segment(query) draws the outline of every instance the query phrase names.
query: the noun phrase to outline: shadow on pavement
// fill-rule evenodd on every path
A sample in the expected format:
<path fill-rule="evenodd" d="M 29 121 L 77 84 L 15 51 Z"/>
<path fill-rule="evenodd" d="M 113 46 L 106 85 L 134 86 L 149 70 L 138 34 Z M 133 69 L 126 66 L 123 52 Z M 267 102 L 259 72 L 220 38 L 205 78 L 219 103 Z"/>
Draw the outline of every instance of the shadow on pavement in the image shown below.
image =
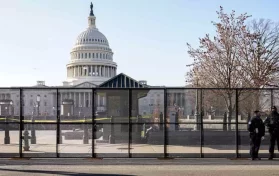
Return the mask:
<path fill-rule="evenodd" d="M 153 159 L 102 159 L 98 160 L 80 159 L 32 159 L 24 160 L 4 159 L 0 159 L 0 167 L 10 165 L 39 165 L 37 166 L 46 165 L 59 165 L 63 166 L 68 165 L 68 166 L 73 165 L 78 166 L 76 165 L 86 166 L 91 165 L 89 166 L 116 165 L 128 165 L 126 166 L 133 165 L 279 165 L 279 160 L 277 159 L 270 161 L 266 159 L 262 159 L 261 161 L 252 161 L 248 158 L 236 159 L 212 158 L 214 159 L 209 158 L 191 159 Z"/>
<path fill-rule="evenodd" d="M 78 173 L 72 172 L 58 171 L 54 171 L 38 170 L 22 170 L 12 169 L 8 169 L 0 168 L 0 173 L 1 171 L 12 172 L 20 172 L 28 174 L 26 173 L 46 174 L 50 174 L 53 175 L 53 174 L 68 176 L 120 176 L 120 174 L 106 174 L 90 173 L 91 174 L 87 173 Z M 135 176 L 133 175 L 125 175 L 121 174 L 121 175 L 126 176 Z"/>

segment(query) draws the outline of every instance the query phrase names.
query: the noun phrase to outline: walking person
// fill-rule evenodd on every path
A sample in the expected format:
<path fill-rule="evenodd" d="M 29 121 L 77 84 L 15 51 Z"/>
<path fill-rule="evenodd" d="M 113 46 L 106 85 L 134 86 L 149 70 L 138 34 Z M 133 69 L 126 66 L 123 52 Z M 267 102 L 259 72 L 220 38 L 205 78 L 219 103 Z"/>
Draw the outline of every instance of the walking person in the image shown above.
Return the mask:
<path fill-rule="evenodd" d="M 269 134 L 270 134 L 269 154 L 269 158 L 267 159 L 272 160 L 274 157 L 274 150 L 276 140 L 277 142 L 277 148 L 279 152 L 279 115 L 275 106 L 272 106 L 271 110 L 271 114 L 265 119 L 264 124 L 267 126 Z"/>
<path fill-rule="evenodd" d="M 257 110 L 255 111 L 254 112 L 255 116 L 249 121 L 248 126 L 248 130 L 250 133 L 250 155 L 252 160 L 260 160 L 258 153 L 260 148 L 261 142 L 262 139 L 265 134 L 265 127 L 263 122 L 261 118 L 260 117 L 261 115 L 259 111 Z"/>

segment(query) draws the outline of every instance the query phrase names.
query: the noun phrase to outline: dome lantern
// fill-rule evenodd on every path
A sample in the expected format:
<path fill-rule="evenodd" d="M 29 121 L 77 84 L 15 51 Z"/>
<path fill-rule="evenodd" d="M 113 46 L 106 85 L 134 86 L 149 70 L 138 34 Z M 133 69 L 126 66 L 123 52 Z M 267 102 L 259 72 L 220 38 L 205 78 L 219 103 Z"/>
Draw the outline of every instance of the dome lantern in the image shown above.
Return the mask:
<path fill-rule="evenodd" d="M 89 28 L 96 28 L 96 23 L 95 25 L 96 21 L 96 17 L 94 15 L 93 10 L 93 6 L 92 1 L 90 7 L 91 11 L 90 9 L 90 14 L 88 18 L 88 22 Z"/>

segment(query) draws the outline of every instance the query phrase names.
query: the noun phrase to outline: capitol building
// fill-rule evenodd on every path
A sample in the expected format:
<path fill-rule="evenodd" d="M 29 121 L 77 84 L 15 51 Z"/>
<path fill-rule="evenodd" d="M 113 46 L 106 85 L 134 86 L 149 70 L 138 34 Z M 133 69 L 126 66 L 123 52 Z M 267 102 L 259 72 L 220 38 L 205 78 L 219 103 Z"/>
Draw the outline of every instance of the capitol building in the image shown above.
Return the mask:
<path fill-rule="evenodd" d="M 138 81 L 122 73 L 117 74 L 117 64 L 113 58 L 113 51 L 110 47 L 109 42 L 105 35 L 98 30 L 96 23 L 96 17 L 93 11 L 93 5 L 91 2 L 90 11 L 88 18 L 88 26 L 85 31 L 81 32 L 78 36 L 70 53 L 70 60 L 67 64 L 67 77 L 62 86 L 52 87 L 47 86 L 44 81 L 38 81 L 35 86 L 23 89 L 22 96 L 23 115 L 26 116 L 36 115 L 41 116 L 55 116 L 57 112 L 56 107 L 60 108 L 60 115 L 65 116 L 89 115 L 92 114 L 92 89 L 87 88 L 134 88 L 153 87 L 147 85 L 147 81 Z M 128 90 L 107 90 L 101 89 L 96 92 L 94 100 L 97 101 L 94 103 L 96 112 L 106 112 L 106 115 L 121 116 L 128 116 Z M 132 111 L 133 115 L 141 114 L 152 113 L 155 103 L 159 110 L 163 113 L 163 104 L 164 100 L 163 90 L 152 90 L 147 92 L 141 91 L 146 94 L 135 104 Z M 6 114 L 19 115 L 20 109 L 19 89 L 6 89 L 0 90 L 0 115 Z M 182 98 L 183 92 L 177 95 L 181 105 L 185 103 Z M 110 108 L 112 103 L 108 103 L 109 101 L 114 102 L 114 108 Z M 116 109 L 111 112 L 108 112 L 108 109 Z M 117 109 L 127 109 L 121 111 Z M 136 94 L 133 98 L 138 97 Z M 56 88 L 59 88 L 58 93 Z M 115 94 L 120 95 L 115 97 Z"/>

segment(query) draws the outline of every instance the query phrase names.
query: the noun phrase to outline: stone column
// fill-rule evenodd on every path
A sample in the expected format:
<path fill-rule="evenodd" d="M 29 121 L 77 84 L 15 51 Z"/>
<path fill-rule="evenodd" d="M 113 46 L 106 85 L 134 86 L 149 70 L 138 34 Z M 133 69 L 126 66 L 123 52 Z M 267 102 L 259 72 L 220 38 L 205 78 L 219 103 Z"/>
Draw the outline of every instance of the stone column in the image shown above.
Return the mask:
<path fill-rule="evenodd" d="M 101 66 L 101 75 L 103 78 L 104 74 L 104 66 Z"/>
<path fill-rule="evenodd" d="M 93 76 L 93 66 L 91 64 L 91 76 Z"/>
<path fill-rule="evenodd" d="M 64 93 L 60 92 L 60 107 L 62 105 L 63 99 L 63 94 Z"/>
<path fill-rule="evenodd" d="M 80 66 L 77 66 L 77 75 L 79 78 L 80 74 Z"/>
<path fill-rule="evenodd" d="M 100 95 L 98 95 L 97 98 L 97 106 L 101 105 L 100 104 Z"/>
<path fill-rule="evenodd" d="M 97 65 L 95 65 L 95 70 L 94 68 L 95 75 L 96 77 L 97 73 Z"/>
<path fill-rule="evenodd" d="M 86 107 L 86 92 L 82 93 L 84 94 L 84 107 Z"/>
<path fill-rule="evenodd" d="M 79 100 L 78 103 L 79 101 L 78 106 L 79 108 L 81 104 L 81 93 L 79 91 L 79 97 L 78 95 Z"/>
<path fill-rule="evenodd" d="M 78 66 L 79 72 L 79 76 L 81 76 L 81 66 Z"/>
<path fill-rule="evenodd" d="M 106 77 L 108 77 L 108 66 L 106 66 Z"/>
<path fill-rule="evenodd" d="M 91 106 L 91 92 L 89 92 L 88 95 L 88 102 L 90 108 Z"/>
<path fill-rule="evenodd" d="M 76 94 L 74 91 L 73 95 L 74 103 L 74 107 L 78 106 L 77 105 Z"/>
<path fill-rule="evenodd" d="M 105 106 L 105 96 L 102 97 L 103 106 Z"/>

